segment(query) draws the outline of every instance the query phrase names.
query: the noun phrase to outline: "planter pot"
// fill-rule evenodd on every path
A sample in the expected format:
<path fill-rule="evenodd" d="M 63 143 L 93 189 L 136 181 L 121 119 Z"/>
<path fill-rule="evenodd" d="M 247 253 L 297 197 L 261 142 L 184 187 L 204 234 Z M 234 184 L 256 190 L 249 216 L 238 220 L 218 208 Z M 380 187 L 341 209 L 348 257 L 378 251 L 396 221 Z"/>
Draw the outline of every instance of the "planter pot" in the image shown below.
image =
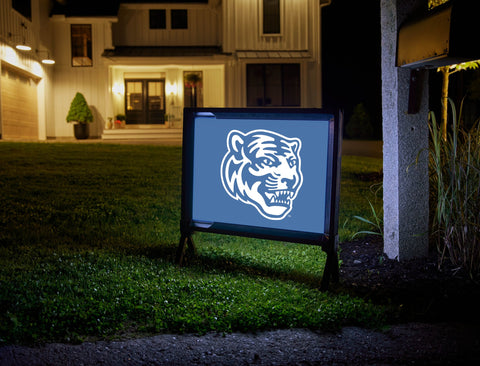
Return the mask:
<path fill-rule="evenodd" d="M 82 123 L 78 124 L 74 124 L 74 135 L 76 139 L 88 139 L 89 135 L 89 125 L 86 123 Z"/>

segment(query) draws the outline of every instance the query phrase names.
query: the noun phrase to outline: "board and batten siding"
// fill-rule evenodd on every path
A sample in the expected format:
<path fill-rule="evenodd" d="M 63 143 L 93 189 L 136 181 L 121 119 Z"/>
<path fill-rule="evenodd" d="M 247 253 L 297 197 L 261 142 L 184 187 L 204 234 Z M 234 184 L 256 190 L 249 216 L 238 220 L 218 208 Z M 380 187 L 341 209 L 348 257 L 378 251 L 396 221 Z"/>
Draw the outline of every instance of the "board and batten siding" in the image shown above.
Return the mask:
<path fill-rule="evenodd" d="M 311 27 L 315 25 L 319 20 L 319 12 L 318 5 L 311 0 L 297 0 L 293 1 L 281 0 L 282 11 L 281 14 L 281 26 L 282 30 L 280 35 L 266 35 L 262 34 L 262 29 L 261 10 L 262 0 L 244 0 L 240 1 L 232 0 L 224 0 L 223 21 L 224 32 L 223 47 L 225 52 L 234 52 L 238 50 L 309 50 L 312 46 L 312 38 L 310 34 Z"/>
<path fill-rule="evenodd" d="M 107 117 L 107 111 L 110 104 L 110 91 L 108 81 L 108 67 L 105 59 L 101 56 L 104 50 L 110 46 L 110 25 L 108 20 L 92 19 L 87 18 L 83 19 L 70 19 L 66 21 L 54 21 L 54 44 L 65 45 L 55 49 L 55 63 L 54 86 L 55 122 L 54 137 L 73 137 L 73 126 L 65 121 L 71 102 L 78 91 L 83 94 L 94 116 L 94 122 L 90 124 L 90 137 L 97 137 L 101 135 Z M 85 67 L 73 67 L 71 57 L 71 24 L 92 24 L 92 55 L 93 65 Z"/>
<path fill-rule="evenodd" d="M 118 23 L 113 24 L 112 28 L 114 45 L 126 46 L 216 46 L 221 44 L 219 13 L 207 5 L 202 6 L 186 7 L 180 4 L 175 6 L 168 5 L 160 6 L 156 3 L 143 6 L 137 5 L 135 7 L 124 5 L 120 7 L 118 15 Z M 170 10 L 173 9 L 188 9 L 188 29 L 170 29 Z M 149 29 L 149 9 L 166 9 L 167 25 L 167 29 Z"/>

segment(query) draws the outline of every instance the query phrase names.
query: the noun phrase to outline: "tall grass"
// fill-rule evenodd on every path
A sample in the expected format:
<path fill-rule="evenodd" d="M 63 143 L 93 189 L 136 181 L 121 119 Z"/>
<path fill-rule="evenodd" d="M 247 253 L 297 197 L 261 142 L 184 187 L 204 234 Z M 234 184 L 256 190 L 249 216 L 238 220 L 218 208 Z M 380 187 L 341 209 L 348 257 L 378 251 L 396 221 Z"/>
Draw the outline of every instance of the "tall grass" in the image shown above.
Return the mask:
<path fill-rule="evenodd" d="M 431 184 L 435 205 L 433 221 L 433 226 L 437 248 L 440 253 L 440 265 L 448 259 L 454 264 L 466 270 L 472 278 L 480 275 L 480 126 L 478 122 L 467 132 L 461 125 L 462 107 L 457 117 L 455 105 L 450 100 L 453 120 L 453 125 L 445 142 L 442 137 L 441 127 L 437 123 L 434 113 L 430 114 L 430 122 L 431 143 L 430 152 Z"/>

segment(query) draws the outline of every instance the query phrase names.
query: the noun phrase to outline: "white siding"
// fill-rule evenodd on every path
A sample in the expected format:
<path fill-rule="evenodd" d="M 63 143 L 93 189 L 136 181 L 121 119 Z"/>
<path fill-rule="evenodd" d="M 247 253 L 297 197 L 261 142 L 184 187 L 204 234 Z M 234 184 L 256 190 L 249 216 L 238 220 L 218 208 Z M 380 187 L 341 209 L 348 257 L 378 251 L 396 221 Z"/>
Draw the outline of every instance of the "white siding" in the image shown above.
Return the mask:
<path fill-rule="evenodd" d="M 94 116 L 94 121 L 90 126 L 90 137 L 96 137 L 101 135 L 107 117 L 108 100 L 110 93 L 108 81 L 108 67 L 105 60 L 101 55 L 109 43 L 109 21 L 85 18 L 54 22 L 54 43 L 61 46 L 56 47 L 54 56 L 56 61 L 55 67 L 54 84 L 55 124 L 54 137 L 73 137 L 73 126 L 65 121 L 72 100 L 77 92 L 81 92 L 85 97 Z M 70 26 L 73 24 L 92 24 L 92 51 L 93 67 L 71 67 Z"/>
<path fill-rule="evenodd" d="M 220 31 L 219 13 L 207 5 L 190 7 L 183 5 L 173 6 L 174 9 L 188 9 L 188 29 L 184 29 L 174 30 L 170 29 L 170 13 L 171 5 L 162 6 L 150 3 L 150 7 L 142 6 L 131 7 L 123 5 L 120 8 L 118 16 L 118 23 L 113 25 L 113 39 L 115 45 L 146 46 L 205 46 L 220 45 Z M 166 9 L 167 29 L 149 29 L 149 12 L 150 8 L 155 9 Z"/>
<path fill-rule="evenodd" d="M 281 1 L 282 5 L 281 29 L 281 35 L 262 35 L 260 13 L 262 0 L 244 0 L 240 1 L 232 0 L 224 0 L 224 30 L 224 50 L 228 52 L 233 52 L 237 50 L 308 50 L 311 46 L 310 42 L 309 29 L 319 16 L 318 9 L 311 0 L 297 0 L 293 1 L 285 0 Z"/>

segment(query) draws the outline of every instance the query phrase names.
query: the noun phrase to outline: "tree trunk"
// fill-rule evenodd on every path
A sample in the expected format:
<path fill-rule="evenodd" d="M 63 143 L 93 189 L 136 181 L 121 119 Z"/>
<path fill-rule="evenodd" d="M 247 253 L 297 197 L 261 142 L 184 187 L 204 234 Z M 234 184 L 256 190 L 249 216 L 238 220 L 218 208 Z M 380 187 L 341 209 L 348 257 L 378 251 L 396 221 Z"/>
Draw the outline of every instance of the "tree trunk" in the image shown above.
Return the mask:
<path fill-rule="evenodd" d="M 442 89 L 441 98 L 442 104 L 441 117 L 442 137 L 445 142 L 447 139 L 447 131 L 448 109 L 448 96 L 449 78 L 450 74 L 448 66 L 441 68 L 442 76 Z"/>

